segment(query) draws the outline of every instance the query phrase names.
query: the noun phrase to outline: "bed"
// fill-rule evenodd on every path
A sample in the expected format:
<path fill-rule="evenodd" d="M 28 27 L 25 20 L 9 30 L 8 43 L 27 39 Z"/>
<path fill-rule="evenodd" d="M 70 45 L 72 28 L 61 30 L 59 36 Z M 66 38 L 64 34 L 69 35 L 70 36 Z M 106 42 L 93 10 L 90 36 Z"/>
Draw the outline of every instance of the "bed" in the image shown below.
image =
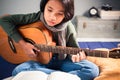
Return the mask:
<path fill-rule="evenodd" d="M 87 31 L 90 32 L 89 29 L 86 31 L 83 30 L 79 28 L 78 27 L 79 27 L 81 26 L 77 25 L 77 41 L 78 41 L 80 47 L 83 48 L 95 49 L 98 48 L 106 48 L 110 49 L 118 47 L 118 45 L 120 42 L 119 36 L 115 36 L 115 37 L 113 36 L 116 34 L 118 35 L 119 30 L 116 31 L 118 32 L 114 31 L 111 31 L 116 33 L 113 35 L 110 35 L 113 33 L 108 34 L 110 33 L 106 33 L 106 31 L 104 31 L 104 29 L 99 31 L 99 29 L 98 30 L 97 28 L 98 32 L 97 34 L 91 33 L 87 33 Z M 99 76 L 93 80 L 120 80 L 120 67 L 119 69 L 120 63 L 120 59 L 106 58 L 94 57 L 88 56 L 87 59 L 95 63 L 100 69 L 100 76 Z M 7 77 L 11 76 L 11 73 L 13 69 L 18 65 L 16 64 L 12 64 L 6 61 L 1 57 L 0 58 L 0 73 L 1 71 L 0 76 L 0 80 Z M 103 33 L 103 37 L 101 34 L 99 33 Z M 104 33 L 105 32 L 105 35 L 104 35 L 103 31 Z M 93 30 L 95 30 L 94 28 Z M 99 32 L 101 31 L 103 32 Z"/>

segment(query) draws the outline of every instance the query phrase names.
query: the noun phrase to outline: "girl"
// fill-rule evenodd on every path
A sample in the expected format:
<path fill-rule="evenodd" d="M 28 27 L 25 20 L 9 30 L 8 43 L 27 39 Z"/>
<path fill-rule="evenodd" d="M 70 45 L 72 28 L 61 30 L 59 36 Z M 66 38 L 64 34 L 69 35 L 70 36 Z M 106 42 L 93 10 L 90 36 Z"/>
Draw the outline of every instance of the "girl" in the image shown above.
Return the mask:
<path fill-rule="evenodd" d="M 73 17 L 74 15 L 74 0 L 41 0 L 40 7 L 40 11 L 36 13 L 16 15 L 12 15 L 4 17 L 0 19 L 0 25 L 2 25 L 4 29 L 12 39 L 13 39 L 22 46 L 23 50 L 25 50 L 27 55 L 28 55 L 31 57 L 36 57 L 36 55 L 33 50 L 33 49 L 39 52 L 41 51 L 39 50 L 31 44 L 25 41 L 24 40 L 22 36 L 19 33 L 16 28 L 17 28 L 17 25 L 23 25 L 31 23 L 38 21 L 42 22 L 45 26 L 46 28 L 52 32 L 54 41 L 56 42 L 56 45 L 63 46 L 75 47 L 79 47 L 75 37 L 75 31 L 74 27 L 70 21 Z M 86 56 L 84 52 L 83 51 L 78 54 L 74 55 L 65 55 L 57 54 L 53 55 L 52 59 L 51 60 L 48 64 L 42 64 L 38 62 L 34 61 L 28 61 L 21 64 L 16 67 L 13 71 L 12 75 L 14 76 L 18 73 L 22 71 L 25 71 L 38 70 L 46 73 L 49 74 L 55 71 L 61 71 L 76 75 L 83 80 L 93 80 L 99 73 L 98 67 L 94 64 L 93 63 L 86 60 L 85 61 Z"/>

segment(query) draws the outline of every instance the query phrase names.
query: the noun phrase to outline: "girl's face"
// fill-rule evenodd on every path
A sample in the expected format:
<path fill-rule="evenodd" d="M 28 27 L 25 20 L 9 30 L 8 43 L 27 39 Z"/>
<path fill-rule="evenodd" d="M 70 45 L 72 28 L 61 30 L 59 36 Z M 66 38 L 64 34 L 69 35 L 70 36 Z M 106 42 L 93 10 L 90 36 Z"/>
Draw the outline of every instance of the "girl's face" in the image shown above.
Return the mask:
<path fill-rule="evenodd" d="M 61 23 L 65 16 L 64 11 L 65 11 L 63 6 L 61 2 L 58 0 L 49 0 L 46 5 L 45 7 L 44 14 L 44 18 L 46 22 L 49 26 L 54 26 L 60 23 Z"/>

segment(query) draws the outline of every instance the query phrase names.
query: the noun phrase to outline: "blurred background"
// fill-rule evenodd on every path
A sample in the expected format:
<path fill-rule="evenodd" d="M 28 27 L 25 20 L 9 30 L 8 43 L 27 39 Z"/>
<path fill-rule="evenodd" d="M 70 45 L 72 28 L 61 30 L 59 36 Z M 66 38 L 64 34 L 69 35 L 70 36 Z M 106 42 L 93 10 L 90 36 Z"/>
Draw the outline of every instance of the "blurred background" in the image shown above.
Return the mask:
<path fill-rule="evenodd" d="M 6 14 L 19 14 L 30 13 L 39 11 L 39 8 L 40 0 L 0 0 L 0 16 Z M 99 9 L 100 9 L 102 5 L 106 4 L 110 4 L 108 5 L 112 6 L 113 10 L 120 10 L 120 1 L 118 0 L 74 0 L 75 2 L 75 15 L 85 15 L 87 16 L 88 14 L 88 10 L 92 7 L 94 6 L 95 7 Z"/>

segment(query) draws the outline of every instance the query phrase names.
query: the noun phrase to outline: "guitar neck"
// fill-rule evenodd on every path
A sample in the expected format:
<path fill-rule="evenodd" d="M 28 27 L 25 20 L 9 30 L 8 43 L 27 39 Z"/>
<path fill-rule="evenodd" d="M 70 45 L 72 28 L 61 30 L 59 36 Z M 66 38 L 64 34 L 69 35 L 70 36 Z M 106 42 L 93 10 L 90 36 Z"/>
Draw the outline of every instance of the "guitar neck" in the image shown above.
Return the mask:
<path fill-rule="evenodd" d="M 76 54 L 80 52 L 82 49 L 87 55 L 88 56 L 101 57 L 109 57 L 109 53 L 106 51 L 93 50 L 87 49 L 76 48 L 70 47 L 54 46 L 52 46 L 37 44 L 35 44 L 35 48 L 36 46 L 39 50 L 40 48 L 40 51 L 47 52 L 57 53 L 66 54 Z"/>

